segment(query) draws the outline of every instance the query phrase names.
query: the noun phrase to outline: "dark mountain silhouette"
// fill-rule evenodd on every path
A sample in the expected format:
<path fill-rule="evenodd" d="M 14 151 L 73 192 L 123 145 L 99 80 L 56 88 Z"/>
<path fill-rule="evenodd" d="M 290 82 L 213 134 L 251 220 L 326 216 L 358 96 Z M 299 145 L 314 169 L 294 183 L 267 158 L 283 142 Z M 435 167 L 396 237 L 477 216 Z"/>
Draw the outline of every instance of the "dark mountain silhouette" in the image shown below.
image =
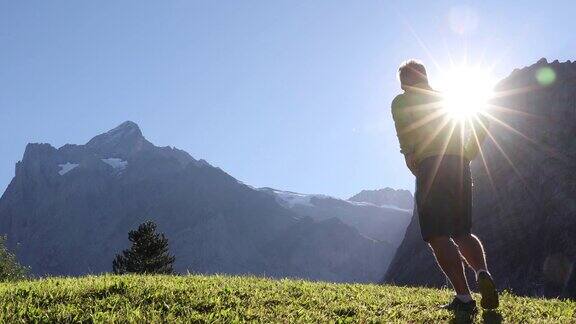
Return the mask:
<path fill-rule="evenodd" d="M 552 296 L 576 296 L 576 140 L 576 63 L 555 61 L 550 64 L 543 58 L 537 64 L 515 71 L 497 86 L 498 95 L 493 104 L 505 109 L 492 109 L 491 115 L 503 122 L 491 121 L 490 132 L 495 140 L 488 138 L 482 147 L 487 168 L 479 156 L 472 164 L 474 184 L 473 230 L 485 243 L 490 268 L 499 286 L 521 294 Z M 445 278 L 437 268 L 430 252 L 420 238 L 417 217 L 414 217 L 385 277 L 385 282 L 409 285 L 426 285 L 439 286 L 445 284 Z"/>
<path fill-rule="evenodd" d="M 336 281 L 376 282 L 382 277 L 394 251 L 390 243 L 365 237 L 355 228 L 335 218 L 318 221 L 303 216 L 279 204 L 275 197 L 241 183 L 220 169 L 202 160 L 197 160 L 184 151 L 169 147 L 157 147 L 145 139 L 137 124 L 126 122 L 115 128 L 95 137 L 84 145 L 66 145 L 57 149 L 48 144 L 28 144 L 21 162 L 17 163 L 15 176 L 0 200 L 0 233 L 8 235 L 8 247 L 16 250 L 21 263 L 30 266 L 34 275 L 78 275 L 110 271 L 115 254 L 128 247 L 127 232 L 145 221 L 154 221 L 170 241 L 170 253 L 177 257 L 173 268 L 178 272 L 191 271 L 205 273 L 254 274 L 278 277 L 289 276 Z"/>

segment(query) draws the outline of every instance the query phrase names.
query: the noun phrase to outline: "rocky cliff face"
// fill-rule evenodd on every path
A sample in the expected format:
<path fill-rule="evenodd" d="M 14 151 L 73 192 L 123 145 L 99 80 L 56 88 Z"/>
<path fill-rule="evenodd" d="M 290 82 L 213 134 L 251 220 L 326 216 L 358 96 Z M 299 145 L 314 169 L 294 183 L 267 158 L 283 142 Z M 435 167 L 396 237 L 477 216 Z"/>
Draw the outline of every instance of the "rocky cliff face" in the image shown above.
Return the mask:
<path fill-rule="evenodd" d="M 17 251 L 18 258 L 37 275 L 78 275 L 110 271 L 114 255 L 128 246 L 127 232 L 147 220 L 154 220 L 169 239 L 171 252 L 176 256 L 175 269 L 180 272 L 190 271 L 204 273 L 257 274 L 278 277 L 289 276 L 337 281 L 374 282 L 381 278 L 393 254 L 390 244 L 365 237 L 354 228 L 335 218 L 324 221 L 316 221 L 298 214 L 282 206 L 270 195 L 243 184 L 221 170 L 180 150 L 169 147 L 156 147 L 144 138 L 138 126 L 130 121 L 110 131 L 97 136 L 84 145 L 66 145 L 57 149 L 48 144 L 28 144 L 22 161 L 16 165 L 16 174 L 0 201 L 0 234 L 7 234 L 9 247 Z"/>
<path fill-rule="evenodd" d="M 474 183 L 473 231 L 484 241 L 490 268 L 500 288 L 506 288 L 521 294 L 552 296 L 572 296 L 576 294 L 576 165 L 576 63 L 567 62 L 563 63 L 540 60 L 537 64 L 515 71 L 498 85 L 495 106 L 489 112 L 501 122 L 491 120 L 490 131 L 493 138 L 488 138 L 483 146 L 484 162 L 480 156 L 472 164 Z M 409 225 L 404 239 L 386 275 L 385 281 L 411 285 L 442 285 L 446 280 L 435 265 L 431 253 L 421 240 L 416 217 Z"/>

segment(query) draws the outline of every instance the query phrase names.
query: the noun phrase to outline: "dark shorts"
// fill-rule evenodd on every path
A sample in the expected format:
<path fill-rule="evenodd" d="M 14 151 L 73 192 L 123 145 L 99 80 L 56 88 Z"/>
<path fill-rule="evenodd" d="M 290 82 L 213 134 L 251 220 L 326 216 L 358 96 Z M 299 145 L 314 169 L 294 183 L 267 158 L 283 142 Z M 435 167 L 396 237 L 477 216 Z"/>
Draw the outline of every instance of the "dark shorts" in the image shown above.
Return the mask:
<path fill-rule="evenodd" d="M 422 237 L 426 241 L 434 237 L 443 236 L 454 237 L 470 233 L 471 229 L 472 199 L 472 183 L 469 162 L 460 156 L 448 155 L 444 156 L 435 156 L 426 158 L 419 163 L 416 182 L 416 192 L 415 197 Z"/>

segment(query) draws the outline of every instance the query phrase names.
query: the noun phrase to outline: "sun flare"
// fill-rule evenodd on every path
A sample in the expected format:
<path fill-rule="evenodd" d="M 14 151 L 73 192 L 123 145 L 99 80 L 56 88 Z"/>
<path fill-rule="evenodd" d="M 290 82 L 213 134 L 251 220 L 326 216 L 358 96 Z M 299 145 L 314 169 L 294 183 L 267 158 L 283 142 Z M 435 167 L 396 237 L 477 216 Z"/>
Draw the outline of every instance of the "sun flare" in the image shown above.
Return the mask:
<path fill-rule="evenodd" d="M 457 119 L 464 119 L 473 117 L 483 111 L 487 106 L 489 101 L 493 95 L 494 80 L 487 69 L 466 66 L 451 69 L 444 74 L 438 84 L 438 88 L 442 94 L 443 106 L 449 115 Z"/>

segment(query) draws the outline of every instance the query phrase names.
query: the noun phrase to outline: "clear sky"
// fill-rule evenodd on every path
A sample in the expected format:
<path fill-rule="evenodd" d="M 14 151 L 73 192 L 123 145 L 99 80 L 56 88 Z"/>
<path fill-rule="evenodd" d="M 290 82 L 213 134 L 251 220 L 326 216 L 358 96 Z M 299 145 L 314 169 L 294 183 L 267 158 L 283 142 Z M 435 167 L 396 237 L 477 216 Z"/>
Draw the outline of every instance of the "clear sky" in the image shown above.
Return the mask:
<path fill-rule="evenodd" d="M 345 198 L 361 190 L 387 187 L 413 189 L 413 178 L 405 167 L 399 151 L 390 112 L 390 101 L 399 91 L 395 73 L 399 63 L 408 58 L 421 58 L 428 66 L 432 81 L 440 74 L 434 62 L 443 68 L 466 57 L 471 62 L 494 66 L 494 77 L 504 77 L 515 68 L 532 64 L 542 57 L 564 61 L 576 59 L 576 1 L 375 1 L 321 0 L 307 1 L 269 0 L 123 1 L 32 0 L 0 2 L 0 190 L 4 190 L 14 174 L 14 164 L 21 159 L 27 142 L 47 142 L 57 147 L 67 143 L 83 144 L 92 137 L 128 120 L 137 122 L 148 139 L 157 145 L 172 145 L 223 169 L 244 183 L 307 193 L 322 193 Z"/>

